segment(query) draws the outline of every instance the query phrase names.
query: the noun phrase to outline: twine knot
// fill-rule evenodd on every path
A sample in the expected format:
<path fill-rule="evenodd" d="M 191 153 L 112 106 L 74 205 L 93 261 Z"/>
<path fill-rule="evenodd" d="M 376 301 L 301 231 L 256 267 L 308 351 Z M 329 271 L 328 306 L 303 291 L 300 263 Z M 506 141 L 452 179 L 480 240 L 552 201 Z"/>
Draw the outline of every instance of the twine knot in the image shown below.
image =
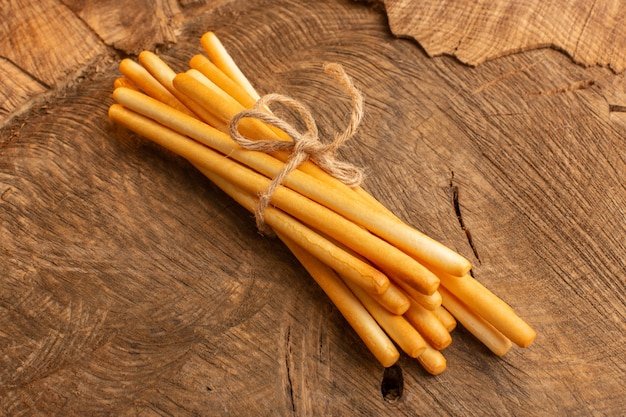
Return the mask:
<path fill-rule="evenodd" d="M 252 109 L 245 109 L 233 117 L 229 124 L 229 130 L 231 138 L 242 147 L 246 149 L 268 153 L 276 151 L 290 151 L 289 157 L 281 171 L 272 180 L 268 188 L 259 195 L 259 200 L 255 212 L 255 216 L 258 229 L 265 234 L 271 234 L 271 230 L 265 225 L 263 213 L 270 203 L 271 197 L 277 188 L 282 184 L 289 173 L 298 168 L 301 164 L 310 159 L 332 176 L 351 187 L 360 185 L 364 177 L 362 169 L 343 161 L 336 159 L 336 151 L 342 144 L 353 136 L 363 116 L 363 97 L 341 65 L 332 63 L 325 65 L 324 70 L 334 76 L 340 85 L 350 94 L 352 105 L 351 117 L 345 130 L 340 134 L 336 134 L 332 142 L 324 143 L 320 140 L 317 125 L 309 109 L 295 99 L 279 94 L 269 94 L 260 98 Z M 239 130 L 239 122 L 245 118 L 253 118 L 284 131 L 292 140 L 288 141 L 278 140 L 254 140 L 244 136 Z M 286 121 L 265 110 L 272 103 L 280 103 L 294 110 L 301 119 L 306 127 L 306 132 L 300 132 L 292 125 Z"/>

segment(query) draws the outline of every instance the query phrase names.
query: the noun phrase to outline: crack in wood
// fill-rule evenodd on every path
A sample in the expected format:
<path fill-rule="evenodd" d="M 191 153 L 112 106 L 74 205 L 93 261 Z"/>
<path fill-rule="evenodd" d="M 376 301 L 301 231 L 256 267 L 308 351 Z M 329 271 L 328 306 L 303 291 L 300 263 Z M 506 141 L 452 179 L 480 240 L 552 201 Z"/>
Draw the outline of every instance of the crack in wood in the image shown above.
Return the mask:
<path fill-rule="evenodd" d="M 525 95 L 530 96 L 537 96 L 558 94 L 580 90 L 583 90 L 589 88 L 595 84 L 595 80 L 591 79 L 582 80 L 577 82 L 572 83 L 564 87 L 555 89 L 545 90 L 535 92 L 531 92 Z"/>
<path fill-rule="evenodd" d="M 51 90 L 53 86 L 49 83 L 43 80 L 35 74 L 24 67 L 26 66 L 15 61 L 9 57 L 5 56 L 0 56 L 0 60 L 1 59 L 9 63 L 13 66 L 23 74 L 47 90 Z"/>
<path fill-rule="evenodd" d="M 490 87 L 505 80 L 506 79 L 520 73 L 522 73 L 533 68 L 533 67 L 537 65 L 542 61 L 535 61 L 518 68 L 516 68 L 503 74 L 480 86 L 472 91 L 472 94 L 477 94 Z"/>
<path fill-rule="evenodd" d="M 290 325 L 287 329 L 285 337 L 285 344 L 286 350 L 285 356 L 286 378 L 286 391 L 291 405 L 291 409 L 294 414 L 296 414 L 296 407 L 294 399 L 293 388 L 293 383 L 291 373 L 290 360 L 291 350 L 290 348 L 291 328 Z"/>
<path fill-rule="evenodd" d="M 454 209 L 461 228 L 464 232 L 466 236 L 468 242 L 478 263 L 481 264 L 481 260 L 476 247 L 473 241 L 472 236 L 470 231 L 465 224 L 462 214 L 459 201 L 459 190 L 458 186 L 454 184 L 454 173 L 455 172 L 451 171 L 451 177 L 449 183 L 449 189 L 451 193 L 451 196 Z"/>
<path fill-rule="evenodd" d="M 615 112 L 619 112 L 621 113 L 626 112 L 626 106 L 623 105 L 609 104 L 609 111 L 610 113 Z"/>

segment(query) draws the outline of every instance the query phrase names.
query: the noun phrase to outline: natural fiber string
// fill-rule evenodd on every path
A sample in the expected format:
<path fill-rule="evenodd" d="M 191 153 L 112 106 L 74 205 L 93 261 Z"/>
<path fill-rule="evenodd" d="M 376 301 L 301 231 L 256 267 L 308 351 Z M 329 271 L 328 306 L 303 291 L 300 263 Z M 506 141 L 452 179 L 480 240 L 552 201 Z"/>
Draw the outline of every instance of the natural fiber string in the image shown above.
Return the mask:
<path fill-rule="evenodd" d="M 271 197 L 275 191 L 283 182 L 289 173 L 298 168 L 301 164 L 310 159 L 334 177 L 349 186 L 354 187 L 360 185 L 363 179 L 363 173 L 361 169 L 349 163 L 337 160 L 335 153 L 342 144 L 353 136 L 363 116 L 363 97 L 341 65 L 331 63 L 325 65 L 324 70 L 335 77 L 342 87 L 350 94 L 352 103 L 352 110 L 349 122 L 345 130 L 340 134 L 336 135 L 333 141 L 327 144 L 320 141 L 317 125 L 309 109 L 299 102 L 289 97 L 278 94 L 269 94 L 260 98 L 252 109 L 247 109 L 234 116 L 230 122 L 229 129 L 231 138 L 245 149 L 268 153 L 276 151 L 291 151 L 289 157 L 283 168 L 271 182 L 269 186 L 260 196 L 255 212 L 255 216 L 258 229 L 265 234 L 271 234 L 271 230 L 264 224 L 264 211 L 270 203 Z M 237 127 L 243 118 L 253 118 L 283 130 L 293 141 L 271 140 L 252 140 L 242 135 Z M 303 134 L 297 130 L 288 122 L 264 110 L 270 103 L 280 103 L 296 111 L 306 126 L 306 130 Z"/>

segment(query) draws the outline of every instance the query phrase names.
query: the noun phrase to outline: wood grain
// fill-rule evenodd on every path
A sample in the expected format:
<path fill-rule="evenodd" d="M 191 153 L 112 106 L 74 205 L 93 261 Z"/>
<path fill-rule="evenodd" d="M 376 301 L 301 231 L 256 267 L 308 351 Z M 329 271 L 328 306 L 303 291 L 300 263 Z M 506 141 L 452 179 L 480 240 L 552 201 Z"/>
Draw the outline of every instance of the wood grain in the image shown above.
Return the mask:
<path fill-rule="evenodd" d="M 481 2 L 469 2 L 462 0 L 381 0 L 388 15 L 391 30 L 398 36 L 415 38 L 430 56 L 449 54 L 470 65 L 477 65 L 487 60 L 509 54 L 532 49 L 550 47 L 564 51 L 576 62 L 588 66 L 596 65 L 607 66 L 617 72 L 622 72 L 626 67 L 626 30 L 622 23 L 626 18 L 626 8 L 620 0 L 593 2 L 583 0 L 546 2 L 538 0 L 520 2 L 512 0 Z"/>
<path fill-rule="evenodd" d="M 504 57 L 470 68 L 449 57 L 430 58 L 413 42 L 392 37 L 384 14 L 358 2 L 324 0 L 320 2 L 255 0 L 183 7 L 175 41 L 158 53 L 178 71 L 188 66 L 187 60 L 200 51 L 199 37 L 213 29 L 260 91 L 287 93 L 307 103 L 316 115 L 322 135 L 330 136 L 346 122 L 350 103 L 322 70 L 323 62 L 340 62 L 366 93 L 366 115 L 358 136 L 342 152 L 343 157 L 368 168 L 367 188 L 406 221 L 466 255 L 474 264 L 474 276 L 512 305 L 539 333 L 530 349 L 514 349 L 501 359 L 492 355 L 461 328 L 454 331 L 452 345 L 445 350 L 449 370 L 430 378 L 415 360 L 402 357 L 403 391 L 397 402 L 384 401 L 381 391 L 383 370 L 315 284 L 279 242 L 259 236 L 252 218 L 184 161 L 110 124 L 105 116 L 118 61 L 124 54 L 103 37 L 95 37 L 94 57 L 87 63 L 79 53 L 72 69 L 82 74 L 44 85 L 13 83 L 19 96 L 42 97 L 0 127 L 0 401 L 0 415 L 309 415 L 590 416 L 618 415 L 624 409 L 625 340 L 626 159 L 624 149 L 626 127 L 624 75 L 599 67 L 582 68 L 555 50 L 541 49 Z M 20 59 L 10 58 L 4 64 L 35 80 Z M 39 21 L 56 17 L 42 12 Z M 42 54 L 56 43 L 45 43 Z"/>
<path fill-rule="evenodd" d="M 74 82 L 86 72 L 99 69 L 94 67 L 104 64 L 103 57 L 119 54 L 136 54 L 145 49 L 151 50 L 160 45 L 167 45 L 176 41 L 176 33 L 187 17 L 229 2 L 229 0 L 215 0 L 206 5 L 204 1 L 143 0 L 106 2 L 69 0 L 6 0 L 0 7 L 0 70 L 3 80 L 0 90 L 0 123 L 11 118 L 46 93 L 51 94 Z"/>

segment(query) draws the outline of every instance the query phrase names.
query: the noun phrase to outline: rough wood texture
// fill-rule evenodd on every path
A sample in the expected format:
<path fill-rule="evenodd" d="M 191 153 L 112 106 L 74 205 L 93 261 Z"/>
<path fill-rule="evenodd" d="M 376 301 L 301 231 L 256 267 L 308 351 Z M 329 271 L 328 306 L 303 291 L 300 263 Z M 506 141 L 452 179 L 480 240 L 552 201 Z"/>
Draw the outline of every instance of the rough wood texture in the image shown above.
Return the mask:
<path fill-rule="evenodd" d="M 536 0 L 528 1 L 504 0 L 481 2 L 474 2 L 463 0 L 379 0 L 385 7 L 393 34 L 415 38 L 431 56 L 449 54 L 470 65 L 476 65 L 490 59 L 513 53 L 537 48 L 550 47 L 565 51 L 577 62 L 587 66 L 600 64 L 621 73 L 626 67 L 626 28 L 623 23 L 626 19 L 626 7 L 621 0 L 597 1 L 578 0 L 574 1 L 549 1 Z"/>
<path fill-rule="evenodd" d="M 293 95 L 313 107 L 323 133 L 330 134 L 345 121 L 348 102 L 320 68 L 327 61 L 341 62 L 366 93 L 366 116 L 357 139 L 342 151 L 345 157 L 370 169 L 366 187 L 408 222 L 468 256 L 475 263 L 474 275 L 509 303 L 535 328 L 540 336 L 528 350 L 514 349 L 501 359 L 490 354 L 463 329 L 454 331 L 454 342 L 445 352 L 450 368 L 438 377 L 429 377 L 415 360 L 401 359 L 404 393 L 394 404 L 384 400 L 381 393 L 382 369 L 282 244 L 258 236 L 251 217 L 183 161 L 111 125 L 105 116 L 120 54 L 111 39 L 128 39 L 134 28 L 121 28 L 116 37 L 94 36 L 71 9 L 49 0 L 52 8 L 35 13 L 23 2 L 12 1 L 12 15 L 3 7 L 1 25 L 13 48 L 2 45 L 2 71 L 22 73 L 0 89 L 11 103 L 42 95 L 27 111 L 5 123 L 0 131 L 0 407 L 4 415 L 316 415 L 585 416 L 619 415 L 624 409 L 626 228 L 625 77 L 599 67 L 582 68 L 557 51 L 543 49 L 500 58 L 471 69 L 448 57 L 429 58 L 413 42 L 392 37 L 383 14 L 353 1 L 283 1 L 255 0 L 183 7 L 175 25 L 176 42 L 159 53 L 178 70 L 187 67 L 187 60 L 200 50 L 198 39 L 205 31 L 214 29 L 261 92 L 276 91 Z M 21 47 L 14 35 L 28 18 L 37 20 L 21 38 L 30 42 Z M 46 22 L 46 41 L 37 40 L 35 28 Z M 52 33 L 64 25 L 64 38 Z"/>

